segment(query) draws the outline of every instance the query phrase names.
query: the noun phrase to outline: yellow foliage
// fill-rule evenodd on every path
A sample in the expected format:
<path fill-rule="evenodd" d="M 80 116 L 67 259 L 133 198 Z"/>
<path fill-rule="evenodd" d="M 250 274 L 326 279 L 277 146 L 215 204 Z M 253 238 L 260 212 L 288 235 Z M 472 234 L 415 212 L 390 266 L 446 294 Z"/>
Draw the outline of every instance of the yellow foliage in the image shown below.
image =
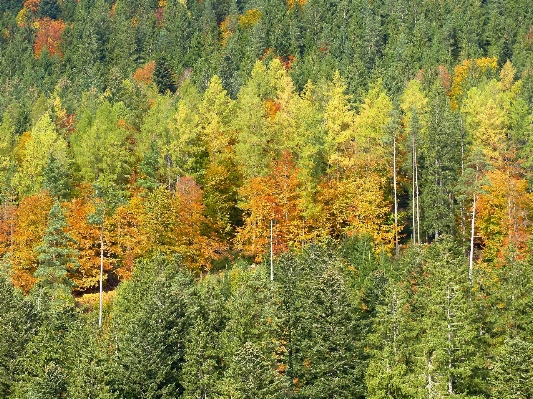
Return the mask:
<path fill-rule="evenodd" d="M 512 64 L 508 59 L 507 61 L 502 68 L 500 72 L 500 81 L 501 89 L 504 91 L 510 90 L 512 88 L 516 71 Z"/>
<path fill-rule="evenodd" d="M 307 4 L 307 0 L 287 0 L 287 5 L 289 9 L 293 9 L 297 4 L 300 8 Z"/>
<path fill-rule="evenodd" d="M 476 208 L 478 215 L 476 219 L 476 229 L 485 243 L 484 258 L 491 261 L 502 260 L 506 250 L 511 244 L 518 257 L 526 256 L 528 243 L 531 233 L 531 221 L 533 214 L 533 194 L 528 192 L 528 184 L 526 180 L 511 170 L 501 169 L 495 169 L 487 172 L 486 177 L 488 181 L 483 187 L 484 192 L 479 197 Z"/>
<path fill-rule="evenodd" d="M 26 8 L 22 8 L 18 13 L 16 17 L 16 22 L 19 27 L 24 27 L 27 25 L 28 21 L 28 11 Z"/>
<path fill-rule="evenodd" d="M 255 9 L 251 9 L 247 11 L 244 14 L 239 16 L 238 19 L 239 25 L 245 29 L 252 27 L 261 19 L 262 15 L 262 14 L 259 10 Z"/>
<path fill-rule="evenodd" d="M 473 60 L 469 59 L 465 60 L 454 68 L 454 75 L 450 95 L 452 99 L 451 105 L 454 110 L 458 107 L 458 97 L 464 93 L 464 86 L 467 78 L 471 76 L 475 78 L 481 77 L 487 70 L 491 70 L 495 71 L 498 67 L 496 58 L 491 58 L 485 57 L 483 58 Z"/>

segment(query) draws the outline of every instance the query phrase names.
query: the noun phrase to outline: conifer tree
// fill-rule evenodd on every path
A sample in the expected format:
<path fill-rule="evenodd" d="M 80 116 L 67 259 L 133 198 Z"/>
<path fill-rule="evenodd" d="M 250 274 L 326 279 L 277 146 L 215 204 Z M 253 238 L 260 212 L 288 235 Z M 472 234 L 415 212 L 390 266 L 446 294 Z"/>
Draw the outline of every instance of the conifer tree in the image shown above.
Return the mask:
<path fill-rule="evenodd" d="M 52 307 L 61 306 L 72 302 L 71 292 L 72 284 L 68 277 L 68 272 L 74 272 L 77 266 L 76 252 L 72 247 L 74 240 L 64 231 L 67 224 L 60 204 L 57 200 L 49 212 L 48 219 L 48 225 L 43 238 L 43 243 L 35 249 L 39 254 L 39 265 L 35 273 L 37 280 L 34 290 L 38 298 L 38 303 L 46 299 L 50 301 Z"/>

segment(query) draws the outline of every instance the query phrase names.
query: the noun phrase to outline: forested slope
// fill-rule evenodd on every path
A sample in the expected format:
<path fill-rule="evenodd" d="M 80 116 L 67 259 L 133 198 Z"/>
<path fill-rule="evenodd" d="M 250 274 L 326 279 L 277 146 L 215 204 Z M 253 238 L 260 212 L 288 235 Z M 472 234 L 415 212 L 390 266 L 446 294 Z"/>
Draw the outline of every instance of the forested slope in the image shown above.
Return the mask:
<path fill-rule="evenodd" d="M 525 1 L 382 1 L 36 0 L 0 2 L 0 197 L 0 396 L 14 398 L 208 398 L 486 397 L 521 398 L 532 396 L 533 332 L 529 314 L 532 306 L 533 124 L 533 8 Z"/>

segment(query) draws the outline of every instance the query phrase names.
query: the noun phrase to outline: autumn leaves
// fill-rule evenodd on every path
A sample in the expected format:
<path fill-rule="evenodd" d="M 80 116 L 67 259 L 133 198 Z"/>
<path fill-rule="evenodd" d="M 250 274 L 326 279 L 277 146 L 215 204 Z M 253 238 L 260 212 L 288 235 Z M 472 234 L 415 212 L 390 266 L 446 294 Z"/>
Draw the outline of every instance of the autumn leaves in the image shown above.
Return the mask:
<path fill-rule="evenodd" d="M 463 239 L 480 236 L 485 246 L 483 257 L 490 262 L 505 255 L 501 248 L 512 247 L 521 255 L 526 250 L 531 202 L 526 175 L 531 116 L 520 94 L 521 81 L 515 81 L 512 65 L 506 64 L 498 77 L 493 64 L 486 60 L 469 61 L 458 66 L 450 86 L 445 87 L 439 77 L 424 76 L 410 82 L 397 100 L 389 96 L 379 80 L 369 88 L 359 103 L 355 105 L 338 73 L 329 81 L 315 85 L 311 82 L 298 94 L 284 65 L 276 58 L 267 65 L 259 61 L 235 100 L 229 97 L 217 75 L 212 78 L 203 94 L 186 81 L 177 96 L 159 94 L 151 81 L 123 82 L 124 99 L 112 100 L 110 96 L 87 93 L 74 118 L 66 112 L 57 93 L 35 105 L 33 129 L 17 138 L 7 112 L 2 122 L 1 171 L 4 204 L 0 221 L 1 251 L 8 256 L 15 285 L 30 290 L 38 264 L 35 248 L 40 245 L 48 223 L 47 214 L 56 199 L 60 201 L 81 267 L 68 275 L 79 292 L 88 292 L 96 287 L 103 241 L 103 266 L 109 288 L 130 276 L 136 260 L 157 253 L 180 256 L 190 269 L 200 274 L 242 255 L 260 262 L 269 248 L 271 220 L 273 224 L 273 250 L 275 255 L 317 240 L 354 235 L 371 237 L 376 251 L 392 251 L 398 241 L 412 237 L 417 244 L 448 233 Z M 90 220 L 104 205 L 105 211 L 101 224 Z M 65 117 L 77 122 L 65 126 Z"/>

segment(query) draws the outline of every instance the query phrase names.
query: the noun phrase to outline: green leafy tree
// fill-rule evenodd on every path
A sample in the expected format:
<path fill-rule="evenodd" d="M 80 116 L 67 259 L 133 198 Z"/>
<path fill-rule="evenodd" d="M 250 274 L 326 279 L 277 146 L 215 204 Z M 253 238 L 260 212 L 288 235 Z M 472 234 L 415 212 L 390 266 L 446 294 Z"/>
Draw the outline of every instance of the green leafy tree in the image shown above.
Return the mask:
<path fill-rule="evenodd" d="M 49 114 L 45 113 L 39 120 L 34 127 L 29 136 L 23 135 L 19 142 L 21 157 L 18 170 L 14 178 L 19 195 L 24 196 L 36 193 L 43 188 L 45 177 L 45 170 L 50 161 L 50 157 L 53 156 L 59 167 L 65 170 L 69 168 L 70 162 L 68 155 L 66 140 L 58 134 Z"/>
<path fill-rule="evenodd" d="M 91 183 L 97 182 L 103 186 L 117 185 L 122 188 L 127 184 L 131 173 L 133 161 L 130 140 L 134 135 L 125 119 L 127 112 L 122 102 L 113 105 L 105 100 L 97 109 L 94 116 L 89 111 L 84 114 L 76 132 L 71 135 L 71 144 L 75 162 L 79 170 L 79 176 L 83 181 Z"/>

